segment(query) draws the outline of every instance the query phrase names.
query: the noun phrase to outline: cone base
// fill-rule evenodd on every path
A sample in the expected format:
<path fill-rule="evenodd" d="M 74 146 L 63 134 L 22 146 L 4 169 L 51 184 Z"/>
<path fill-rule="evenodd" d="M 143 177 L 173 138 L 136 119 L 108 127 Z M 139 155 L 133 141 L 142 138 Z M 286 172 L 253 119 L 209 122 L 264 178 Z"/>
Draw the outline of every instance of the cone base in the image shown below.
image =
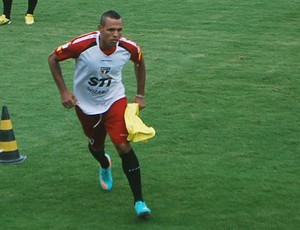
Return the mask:
<path fill-rule="evenodd" d="M 24 161 L 27 157 L 28 156 L 20 156 L 20 157 L 16 159 L 4 160 L 0 160 L 0 164 L 18 164 Z"/>

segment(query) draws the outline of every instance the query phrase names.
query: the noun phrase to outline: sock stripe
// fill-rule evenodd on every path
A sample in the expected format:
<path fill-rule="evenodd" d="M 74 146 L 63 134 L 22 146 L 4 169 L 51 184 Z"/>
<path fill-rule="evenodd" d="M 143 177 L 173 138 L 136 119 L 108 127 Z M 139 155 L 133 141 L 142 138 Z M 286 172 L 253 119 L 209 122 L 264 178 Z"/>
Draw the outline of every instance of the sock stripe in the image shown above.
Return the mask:
<path fill-rule="evenodd" d="M 128 171 L 129 173 L 140 170 L 140 167 L 136 167 L 138 168 L 128 169 Z"/>

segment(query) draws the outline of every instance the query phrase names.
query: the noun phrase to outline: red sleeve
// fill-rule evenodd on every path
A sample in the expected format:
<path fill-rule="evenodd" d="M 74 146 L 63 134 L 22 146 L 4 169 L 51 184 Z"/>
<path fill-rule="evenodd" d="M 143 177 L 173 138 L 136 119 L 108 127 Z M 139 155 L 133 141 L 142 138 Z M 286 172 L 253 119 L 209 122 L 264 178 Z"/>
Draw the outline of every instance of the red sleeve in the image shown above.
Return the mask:
<path fill-rule="evenodd" d="M 120 41 L 120 45 L 128 51 L 131 55 L 131 56 L 130 60 L 137 64 L 140 63 L 140 62 L 142 58 L 142 51 L 141 49 L 136 43 L 129 39 L 123 37 Z"/>
<path fill-rule="evenodd" d="M 54 50 L 55 54 L 56 54 L 59 61 L 62 61 L 69 58 L 76 58 L 75 51 L 75 47 L 71 45 L 73 43 L 69 42 L 65 44 L 58 47 Z"/>
<path fill-rule="evenodd" d="M 59 61 L 61 61 L 65 60 L 69 58 L 78 58 L 78 57 L 82 52 L 95 44 L 96 44 L 96 40 L 97 34 L 96 32 L 90 32 L 92 33 L 85 34 L 78 37 L 65 44 L 58 47 L 54 50 L 55 54 L 56 54 Z"/>

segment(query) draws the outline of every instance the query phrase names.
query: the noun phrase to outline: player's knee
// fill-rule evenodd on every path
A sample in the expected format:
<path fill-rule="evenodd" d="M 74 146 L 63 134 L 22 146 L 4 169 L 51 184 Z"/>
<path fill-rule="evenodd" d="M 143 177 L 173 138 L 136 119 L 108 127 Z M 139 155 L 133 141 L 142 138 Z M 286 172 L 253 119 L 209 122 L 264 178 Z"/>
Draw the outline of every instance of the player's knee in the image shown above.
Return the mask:
<path fill-rule="evenodd" d="M 88 148 L 90 152 L 94 155 L 97 154 L 101 154 L 105 152 L 104 147 L 99 147 L 91 145 L 91 143 L 88 143 Z"/>
<path fill-rule="evenodd" d="M 122 155 L 127 153 L 130 152 L 131 148 L 130 144 L 128 143 L 122 143 L 120 144 L 114 144 L 117 151 L 118 151 L 119 155 Z"/>

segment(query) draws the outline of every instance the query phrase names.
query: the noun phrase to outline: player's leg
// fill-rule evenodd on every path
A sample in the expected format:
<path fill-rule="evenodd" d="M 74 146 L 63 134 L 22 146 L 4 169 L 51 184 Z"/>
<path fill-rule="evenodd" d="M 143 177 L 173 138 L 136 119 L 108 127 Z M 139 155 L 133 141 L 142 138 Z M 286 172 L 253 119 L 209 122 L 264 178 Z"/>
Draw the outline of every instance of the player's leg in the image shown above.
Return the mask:
<path fill-rule="evenodd" d="M 106 129 L 110 136 L 112 141 L 120 156 L 122 161 L 122 167 L 125 174 L 129 183 L 129 185 L 133 194 L 136 212 L 138 216 L 144 216 L 149 215 L 151 211 L 145 204 L 143 199 L 142 190 L 141 176 L 140 167 L 139 161 L 135 153 L 127 139 L 128 133 L 126 127 L 124 118 L 124 114 L 127 104 L 126 98 L 123 98 L 114 103 L 111 107 L 106 115 L 107 118 L 109 118 L 105 123 Z"/>
<path fill-rule="evenodd" d="M 3 13 L 6 17 L 6 18 L 10 19 L 10 17 L 12 6 L 12 2 L 14 1 L 10 0 L 2 0 L 3 2 Z"/>
<path fill-rule="evenodd" d="M 89 139 L 88 148 L 90 152 L 93 156 L 100 164 L 99 175 L 99 180 L 100 184 L 104 190 L 111 190 L 113 181 L 112 177 L 111 166 L 111 160 L 109 156 L 105 151 L 105 139 L 107 134 L 104 126 L 102 122 L 102 115 L 88 115 L 84 114 L 82 110 L 76 105 L 76 112 L 79 119 L 81 123 L 83 130 L 85 134 Z"/>
<path fill-rule="evenodd" d="M 125 174 L 129 183 L 132 193 L 133 193 L 135 209 L 137 216 L 142 217 L 147 217 L 150 215 L 151 211 L 146 205 L 143 198 L 142 191 L 141 174 L 139 161 L 134 151 L 130 146 L 129 144 L 125 148 L 124 143 L 122 144 L 115 144 L 117 150 L 118 149 L 119 150 L 119 154 L 122 160 L 122 167 Z M 123 152 L 122 149 L 127 149 L 130 148 L 129 152 Z"/>
<path fill-rule="evenodd" d="M 36 7 L 38 0 L 28 0 L 28 6 L 25 16 L 25 23 L 28 24 L 33 24 L 35 22 L 34 19 L 34 11 Z"/>
<path fill-rule="evenodd" d="M 28 8 L 26 14 L 32 14 L 33 16 L 34 12 L 34 11 L 36 7 L 38 0 L 28 0 Z"/>
<path fill-rule="evenodd" d="M 10 24 L 11 23 L 10 19 L 12 4 L 13 1 L 11 0 L 2 0 L 3 4 L 3 15 L 0 16 L 0 25 Z"/>

